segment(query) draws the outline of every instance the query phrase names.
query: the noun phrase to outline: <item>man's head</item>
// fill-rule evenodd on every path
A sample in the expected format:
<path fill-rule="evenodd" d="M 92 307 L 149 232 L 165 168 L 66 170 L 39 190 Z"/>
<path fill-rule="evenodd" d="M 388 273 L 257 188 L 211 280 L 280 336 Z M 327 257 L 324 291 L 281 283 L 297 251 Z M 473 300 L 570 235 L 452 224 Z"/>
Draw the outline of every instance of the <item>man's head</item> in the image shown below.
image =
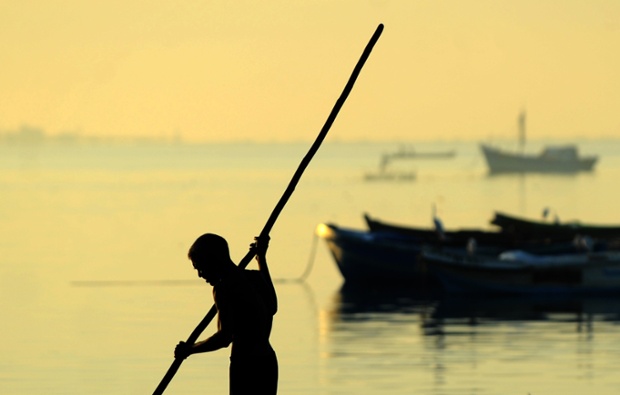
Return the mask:
<path fill-rule="evenodd" d="M 228 242 L 222 237 L 215 234 L 207 233 L 198 238 L 189 249 L 188 256 L 192 262 L 194 267 L 198 272 L 199 277 L 205 279 L 209 284 L 214 285 L 220 280 L 227 266 L 232 263 L 229 253 Z"/>

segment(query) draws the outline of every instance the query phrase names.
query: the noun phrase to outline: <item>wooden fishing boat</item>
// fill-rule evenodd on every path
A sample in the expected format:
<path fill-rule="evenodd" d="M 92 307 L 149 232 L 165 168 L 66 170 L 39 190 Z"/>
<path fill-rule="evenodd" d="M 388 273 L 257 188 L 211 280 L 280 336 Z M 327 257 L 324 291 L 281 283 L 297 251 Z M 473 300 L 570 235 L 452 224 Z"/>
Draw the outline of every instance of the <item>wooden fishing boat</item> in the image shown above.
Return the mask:
<path fill-rule="evenodd" d="M 416 172 L 413 170 L 396 169 L 392 168 L 389 165 L 392 159 L 389 155 L 384 155 L 381 159 L 379 166 L 379 170 L 375 172 L 366 172 L 364 175 L 364 180 L 369 181 L 414 181 L 416 178 Z"/>
<path fill-rule="evenodd" d="M 365 181 L 403 181 L 408 182 L 416 180 L 416 175 L 415 171 L 403 171 L 385 170 L 381 170 L 377 172 L 369 172 L 365 173 L 364 178 Z"/>
<path fill-rule="evenodd" d="M 441 151 L 418 151 L 411 147 L 402 145 L 399 149 L 395 151 L 384 155 L 390 159 L 445 159 L 454 158 L 456 155 L 456 150 L 453 149 Z"/>
<path fill-rule="evenodd" d="M 316 232 L 326 243 L 345 282 L 378 284 L 431 285 L 437 282 L 434 274 L 429 272 L 426 266 L 420 259 L 422 252 L 429 249 L 451 253 L 489 256 L 499 254 L 507 249 L 507 245 L 521 247 L 532 253 L 547 254 L 579 251 L 580 247 L 571 242 L 557 242 L 549 244 L 545 241 L 515 244 L 508 241 L 492 243 L 488 241 L 472 243 L 472 239 L 455 237 L 451 238 L 451 232 L 446 232 L 447 237 L 439 237 L 433 229 L 419 229 L 416 234 L 407 234 L 390 231 L 367 231 L 341 227 L 333 224 L 319 224 Z"/>
<path fill-rule="evenodd" d="M 423 244 L 411 238 L 391 233 L 373 233 L 365 231 L 339 227 L 333 224 L 320 224 L 317 228 L 317 233 L 326 243 L 345 281 L 351 283 L 374 284 L 398 284 L 419 285 L 435 281 L 419 262 L 418 258 Z"/>
<path fill-rule="evenodd" d="M 486 230 L 465 228 L 449 230 L 417 227 L 382 221 L 364 213 L 364 219 L 369 229 L 374 232 L 390 232 L 410 237 L 431 241 L 435 244 L 440 244 L 448 246 L 462 246 L 473 242 L 480 248 L 485 249 L 485 253 L 501 252 L 506 250 L 519 248 L 524 250 L 550 253 L 564 251 L 575 241 L 575 234 L 571 233 L 561 234 L 556 234 L 540 232 L 506 232 L 502 230 Z"/>
<path fill-rule="evenodd" d="M 510 173 L 558 173 L 573 174 L 579 172 L 591 171 L 598 160 L 598 156 L 580 156 L 576 145 L 547 146 L 538 154 L 525 154 L 526 130 L 526 114 L 523 110 L 519 115 L 518 120 L 520 152 L 510 152 L 485 144 L 480 145 L 484 157 L 486 161 L 491 174 Z"/>
<path fill-rule="evenodd" d="M 369 181 L 416 181 L 417 175 L 415 170 L 407 170 L 394 168 L 390 165 L 396 160 L 411 159 L 444 159 L 453 158 L 456 154 L 456 150 L 440 151 L 435 151 L 419 152 L 407 147 L 402 146 L 399 150 L 381 155 L 379 170 L 375 172 L 366 172 L 364 175 L 364 180 Z"/>
<path fill-rule="evenodd" d="M 516 236 L 523 235 L 528 235 L 535 238 L 540 236 L 555 237 L 574 237 L 578 235 L 584 236 L 588 236 L 601 239 L 611 239 L 620 238 L 620 225 L 605 225 L 583 224 L 577 221 L 567 222 L 557 222 L 539 221 L 515 216 L 500 212 L 495 212 L 494 217 L 490 223 L 501 228 L 503 232 L 512 234 Z"/>
<path fill-rule="evenodd" d="M 561 254 L 543 256 L 526 253 L 522 251 L 509 251 L 496 256 L 469 256 L 465 254 L 456 254 L 443 251 L 422 251 L 421 260 L 426 266 L 428 271 L 436 276 L 445 290 L 452 292 L 486 293 L 533 294 L 545 293 L 576 294 L 620 293 L 620 252 L 615 251 Z"/>
<path fill-rule="evenodd" d="M 490 173 L 494 174 L 505 173 L 572 173 L 592 171 L 598 159 L 596 156 L 587 156 L 583 157 L 579 155 L 577 147 L 572 145 L 562 146 L 552 146 L 546 147 L 538 154 L 529 154 L 505 151 L 482 143 L 480 147 L 489 169 Z"/>

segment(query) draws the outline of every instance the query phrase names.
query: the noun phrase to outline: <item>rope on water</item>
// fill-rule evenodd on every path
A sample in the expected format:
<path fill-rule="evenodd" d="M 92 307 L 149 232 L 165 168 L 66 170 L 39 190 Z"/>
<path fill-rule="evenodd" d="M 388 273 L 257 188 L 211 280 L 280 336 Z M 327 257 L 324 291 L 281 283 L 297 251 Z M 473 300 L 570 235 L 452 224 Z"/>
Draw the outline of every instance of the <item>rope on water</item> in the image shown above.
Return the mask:
<path fill-rule="evenodd" d="M 189 280 L 181 279 L 179 280 L 76 280 L 70 281 L 70 286 L 81 287 L 130 287 L 153 286 L 184 286 L 200 284 L 203 282 L 195 279 Z M 314 263 L 318 241 L 318 236 L 315 231 L 312 243 L 309 258 L 305 268 L 301 276 L 297 278 L 287 279 L 274 279 L 274 282 L 284 283 L 287 282 L 305 282 L 312 270 Z"/>
<path fill-rule="evenodd" d="M 313 238 L 309 258 L 306 267 L 300 277 L 292 279 L 275 279 L 274 281 L 279 283 L 286 282 L 303 282 L 307 279 L 311 272 L 314 264 L 318 242 L 318 236 L 316 232 L 313 232 Z"/>

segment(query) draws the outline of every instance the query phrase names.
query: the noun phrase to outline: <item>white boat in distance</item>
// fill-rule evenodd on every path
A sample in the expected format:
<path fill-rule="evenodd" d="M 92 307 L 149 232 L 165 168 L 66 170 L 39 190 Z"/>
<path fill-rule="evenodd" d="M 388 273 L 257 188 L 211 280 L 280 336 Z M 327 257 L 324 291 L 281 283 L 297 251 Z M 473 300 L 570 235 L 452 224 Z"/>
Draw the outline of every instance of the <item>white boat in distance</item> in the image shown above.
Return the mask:
<path fill-rule="evenodd" d="M 571 145 L 567 146 L 547 147 L 538 155 L 532 155 L 508 152 L 485 144 L 481 144 L 481 149 L 486 160 L 491 173 L 513 173 L 526 172 L 549 173 L 573 173 L 591 171 L 599 158 L 595 156 L 590 156 L 580 157 L 577 148 Z"/>
<path fill-rule="evenodd" d="M 481 144 L 481 149 L 485 158 L 491 174 L 506 173 L 525 173 L 529 172 L 542 173 L 573 173 L 591 171 L 598 160 L 598 156 L 590 156 L 580 157 L 576 145 L 551 146 L 545 147 L 542 152 L 536 155 L 530 154 L 525 154 L 524 150 L 526 138 L 526 116 L 525 112 L 521 112 L 518 118 L 520 152 L 508 152 L 491 146 L 487 144 Z"/>

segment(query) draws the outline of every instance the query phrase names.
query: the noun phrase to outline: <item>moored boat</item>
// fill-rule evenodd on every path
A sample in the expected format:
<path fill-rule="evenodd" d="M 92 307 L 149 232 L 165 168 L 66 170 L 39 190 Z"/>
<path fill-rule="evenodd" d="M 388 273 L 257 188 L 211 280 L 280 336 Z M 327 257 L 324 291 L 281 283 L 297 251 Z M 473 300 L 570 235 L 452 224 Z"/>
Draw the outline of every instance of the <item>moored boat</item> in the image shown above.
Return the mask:
<path fill-rule="evenodd" d="M 508 173 L 572 173 L 592 171 L 598 159 L 596 156 L 580 156 L 577 147 L 572 145 L 562 146 L 553 146 L 545 147 L 541 153 L 535 155 L 522 153 L 505 151 L 482 143 L 480 147 L 484 156 L 491 174 Z"/>
<path fill-rule="evenodd" d="M 580 251 L 582 247 L 569 241 L 548 244 L 546 240 L 537 243 L 533 241 L 526 243 L 514 244 L 508 241 L 493 243 L 488 241 L 472 243 L 472 239 L 464 238 L 451 238 L 451 233 L 447 231 L 442 238 L 432 229 L 417 229 L 416 234 L 408 234 L 391 231 L 368 231 L 342 227 L 332 224 L 318 224 L 317 233 L 325 242 L 345 282 L 367 284 L 434 285 L 438 282 L 433 272 L 429 272 L 420 258 L 425 250 L 441 251 L 453 254 L 480 256 L 488 256 L 497 255 L 507 250 L 508 246 L 522 248 L 531 253 L 545 254 L 570 253 Z"/>
<path fill-rule="evenodd" d="M 502 230 L 488 230 L 463 228 L 447 230 L 416 227 L 388 222 L 373 218 L 369 214 L 364 214 L 365 221 L 369 229 L 374 232 L 390 232 L 410 237 L 433 241 L 433 244 L 440 244 L 444 246 L 463 246 L 473 242 L 479 252 L 487 253 L 498 253 L 510 249 L 522 249 L 533 252 L 544 253 L 566 252 L 571 246 L 575 246 L 575 233 L 561 233 L 557 234 L 541 232 L 511 232 Z M 606 248 L 601 242 L 592 239 L 590 248 Z"/>
<path fill-rule="evenodd" d="M 548 236 L 557 237 L 562 237 L 587 236 L 602 239 L 613 239 L 620 238 L 620 225 L 606 225 L 584 224 L 576 221 L 568 222 L 561 222 L 557 221 L 551 222 L 528 219 L 500 212 L 496 212 L 490 223 L 501 228 L 503 232 L 515 235 L 529 235 L 532 237 Z"/>
<path fill-rule="evenodd" d="M 326 243 L 345 281 L 349 283 L 374 284 L 376 285 L 397 283 L 401 284 L 418 285 L 436 282 L 419 262 L 419 255 L 422 247 L 421 243 L 411 238 L 389 233 L 374 233 L 337 226 L 333 224 L 320 224 L 317 228 L 317 233 Z"/>
<path fill-rule="evenodd" d="M 433 251 L 423 251 L 421 257 L 428 270 L 436 276 L 445 290 L 453 292 L 527 294 L 551 293 L 574 294 L 620 293 L 620 252 L 612 251 L 591 253 L 561 254 L 545 256 L 529 254 L 522 251 L 511 251 L 495 256 L 473 256 Z"/>
<path fill-rule="evenodd" d="M 598 160 L 598 156 L 580 156 L 576 145 L 548 146 L 543 148 L 542 152 L 535 154 L 525 154 L 526 130 L 526 115 L 524 110 L 519 115 L 518 119 L 520 152 L 510 152 L 485 144 L 481 144 L 480 147 L 489 169 L 490 174 L 513 173 L 559 173 L 572 174 L 580 172 L 592 171 L 594 166 Z"/>
<path fill-rule="evenodd" d="M 383 170 L 376 172 L 367 172 L 364 176 L 364 180 L 369 181 L 414 181 L 416 178 L 416 173 L 413 171 L 396 171 Z"/>
<path fill-rule="evenodd" d="M 388 154 L 385 154 L 385 157 L 392 159 L 443 159 L 454 158 L 456 155 L 456 150 L 453 149 L 441 151 L 418 151 L 410 147 L 405 146 L 401 146 L 398 150 Z"/>
<path fill-rule="evenodd" d="M 387 155 L 382 156 L 378 171 L 374 172 L 367 172 L 364 176 L 364 180 L 369 181 L 412 181 L 416 179 L 416 173 L 414 170 L 392 169 L 389 165 L 392 160 L 392 156 Z"/>

